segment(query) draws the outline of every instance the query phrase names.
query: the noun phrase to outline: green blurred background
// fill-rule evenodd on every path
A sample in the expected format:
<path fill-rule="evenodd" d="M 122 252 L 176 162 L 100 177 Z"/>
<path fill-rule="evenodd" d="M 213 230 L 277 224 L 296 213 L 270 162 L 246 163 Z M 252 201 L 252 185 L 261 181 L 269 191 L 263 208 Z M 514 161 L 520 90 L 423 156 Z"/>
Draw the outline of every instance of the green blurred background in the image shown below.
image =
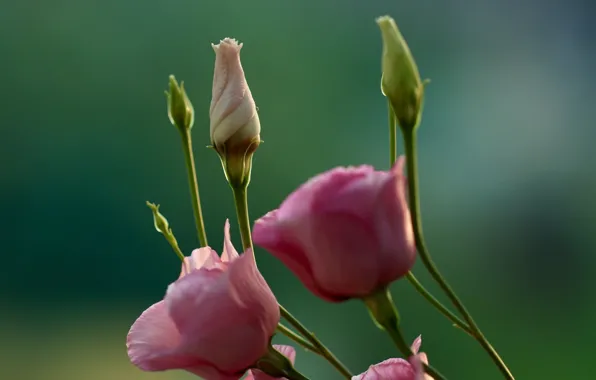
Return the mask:
<path fill-rule="evenodd" d="M 179 261 L 153 226 L 146 200 L 160 203 L 186 253 L 197 245 L 178 133 L 168 123 L 164 93 L 169 73 L 184 81 L 196 110 L 194 138 L 201 193 L 210 243 L 220 251 L 225 218 L 236 220 L 230 193 L 215 153 L 203 147 L 209 144 L 208 117 L 214 54 L 209 44 L 231 36 L 244 43 L 242 58 L 248 81 L 259 107 L 265 143 L 256 152 L 250 198 L 253 220 L 279 205 L 286 195 L 309 177 L 338 165 L 372 164 L 379 168 L 389 167 L 385 101 L 379 90 L 381 41 L 374 17 L 388 13 L 395 17 L 411 47 L 424 78 L 431 78 L 420 136 L 421 192 L 425 231 L 433 257 L 519 379 L 583 379 L 593 368 L 594 304 L 596 182 L 592 146 L 596 138 L 594 76 L 596 61 L 594 6 L 585 0 L 547 3 L 539 0 L 413 1 L 350 0 L 252 1 L 197 0 L 5 1 L 0 1 L 0 47 L 1 111 L 0 166 L 1 244 L 0 380 L 191 379 L 185 372 L 144 373 L 129 364 L 124 343 L 130 325 L 146 307 L 160 299 L 179 272 Z M 276 259 L 258 250 L 259 266 L 279 299 L 358 373 L 396 353 L 389 339 L 373 326 L 364 308 L 355 301 L 332 306 L 312 297 Z M 476 343 L 448 323 L 405 283 L 396 283 L 393 290 L 409 340 L 420 334 L 431 362 L 451 379 L 500 379 L 500 375 Z M 339 379 L 325 361 L 299 350 L 296 365 L 314 379 Z M 418 262 L 414 273 L 438 293 Z M 232 222 L 235 243 L 239 245 L 238 227 Z"/>

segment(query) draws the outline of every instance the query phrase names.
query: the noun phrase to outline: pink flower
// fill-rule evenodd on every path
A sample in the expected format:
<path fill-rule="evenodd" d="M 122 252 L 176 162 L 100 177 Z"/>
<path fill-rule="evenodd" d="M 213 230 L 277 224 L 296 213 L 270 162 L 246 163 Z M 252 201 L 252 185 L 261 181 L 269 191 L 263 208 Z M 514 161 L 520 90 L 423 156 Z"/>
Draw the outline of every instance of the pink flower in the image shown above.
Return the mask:
<path fill-rule="evenodd" d="M 375 365 L 370 366 L 367 371 L 359 375 L 352 377 L 352 380 L 433 380 L 433 378 L 425 373 L 422 363 L 428 364 L 428 360 L 425 353 L 418 353 L 421 343 L 420 335 L 413 343 L 411 349 L 414 354 L 408 361 L 400 358 L 391 358 Z"/>
<path fill-rule="evenodd" d="M 230 240 L 228 220 L 225 225 L 224 251 L 221 258 L 209 247 L 194 250 L 185 260 L 180 278 L 169 286 L 164 299 L 144 311 L 131 328 L 127 338 L 128 355 L 133 364 L 145 371 L 161 371 L 171 369 L 183 369 L 209 380 L 226 380 L 239 379 L 245 371 L 267 352 L 270 337 L 274 334 L 280 315 L 276 299 L 258 270 L 251 249 L 239 257 Z"/>
<path fill-rule="evenodd" d="M 390 172 L 376 171 L 370 166 L 336 168 L 312 178 L 289 196 L 278 209 L 267 214 L 256 222 L 253 231 L 253 239 L 256 244 L 266 249 L 283 262 L 303 283 L 314 294 L 329 301 L 339 302 L 351 298 L 366 296 L 406 274 L 414 264 L 416 253 L 414 237 L 405 192 L 406 179 L 402 174 L 405 158 L 401 157 Z"/>
<path fill-rule="evenodd" d="M 290 360 L 293 365 L 295 361 L 296 352 L 292 346 L 281 345 L 273 345 L 274 348 L 285 356 Z M 272 380 L 276 379 L 266 374 L 259 370 L 254 369 L 249 371 L 248 375 L 246 376 L 244 380 Z M 284 378 L 276 378 L 279 379 L 286 379 Z"/>

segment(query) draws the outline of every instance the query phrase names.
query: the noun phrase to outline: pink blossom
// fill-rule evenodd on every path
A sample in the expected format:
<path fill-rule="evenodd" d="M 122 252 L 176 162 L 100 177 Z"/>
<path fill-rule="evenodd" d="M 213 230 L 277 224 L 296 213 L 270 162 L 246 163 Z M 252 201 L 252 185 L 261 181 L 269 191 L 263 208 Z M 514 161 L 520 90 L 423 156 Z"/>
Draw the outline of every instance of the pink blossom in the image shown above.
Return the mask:
<path fill-rule="evenodd" d="M 337 302 L 356 297 L 363 297 L 381 288 L 406 274 L 414 264 L 416 253 L 414 237 L 406 197 L 406 178 L 402 175 L 405 158 L 401 157 L 389 172 L 376 171 L 370 166 L 336 168 L 312 178 L 291 194 L 278 208 L 256 221 L 253 232 L 253 239 L 256 244 L 266 249 L 285 264 L 303 283 L 314 294 L 324 299 Z"/>
<path fill-rule="evenodd" d="M 226 222 L 223 254 L 221 258 L 209 247 L 194 250 L 185 260 L 180 278 L 169 286 L 164 299 L 145 310 L 132 326 L 127 338 L 128 355 L 133 364 L 145 371 L 161 371 L 171 369 L 183 369 L 209 380 L 226 380 L 239 379 L 245 371 L 266 353 L 270 338 L 274 333 L 280 317 L 277 301 L 256 266 L 252 250 L 239 257 L 230 240 L 228 220 Z"/>
<path fill-rule="evenodd" d="M 352 380 L 433 380 L 433 378 L 425 373 L 422 363 L 428 364 L 428 360 L 425 353 L 418 353 L 421 343 L 420 335 L 413 343 L 411 349 L 414 355 L 408 360 L 397 358 L 391 358 L 377 364 L 370 366 L 368 370 L 359 375 L 352 377 Z"/>
<path fill-rule="evenodd" d="M 278 351 L 288 358 L 293 365 L 295 361 L 296 352 L 292 346 L 281 345 L 274 345 L 273 347 Z M 248 375 L 246 376 L 244 380 L 266 380 L 283 379 L 287 378 L 274 378 L 266 374 L 259 370 L 254 369 L 249 371 Z"/>

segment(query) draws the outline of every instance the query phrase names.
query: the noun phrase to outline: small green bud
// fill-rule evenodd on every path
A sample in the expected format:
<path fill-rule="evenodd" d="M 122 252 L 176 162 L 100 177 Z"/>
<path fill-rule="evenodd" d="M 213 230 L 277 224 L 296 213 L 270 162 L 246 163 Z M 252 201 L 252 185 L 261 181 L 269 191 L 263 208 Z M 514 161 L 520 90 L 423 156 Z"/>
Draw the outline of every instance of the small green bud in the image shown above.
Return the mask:
<path fill-rule="evenodd" d="M 383 16 L 376 19 L 382 33 L 383 45 L 381 91 L 388 98 L 399 124 L 401 128 L 412 129 L 418 125 L 422 108 L 425 83 L 421 81 L 418 69 L 407 44 L 400 32 L 393 18 L 389 16 Z"/>
<path fill-rule="evenodd" d="M 156 205 L 147 201 L 146 204 L 151 210 L 153 214 L 154 226 L 157 231 L 163 234 L 163 235 L 179 258 L 184 263 L 185 257 L 178 245 L 178 243 L 169 224 L 167 220 L 159 211 L 159 205 Z"/>
<path fill-rule="evenodd" d="M 194 109 L 188 97 L 184 88 L 184 82 L 178 83 L 173 75 L 170 75 L 169 80 L 169 92 L 166 91 L 168 111 L 168 116 L 171 123 L 181 131 L 190 130 L 194 123 Z"/>
<path fill-rule="evenodd" d="M 154 226 L 157 231 L 167 236 L 171 235 L 171 231 L 167 220 L 159 211 L 159 205 L 156 205 L 147 201 L 146 204 L 151 210 L 153 214 Z"/>

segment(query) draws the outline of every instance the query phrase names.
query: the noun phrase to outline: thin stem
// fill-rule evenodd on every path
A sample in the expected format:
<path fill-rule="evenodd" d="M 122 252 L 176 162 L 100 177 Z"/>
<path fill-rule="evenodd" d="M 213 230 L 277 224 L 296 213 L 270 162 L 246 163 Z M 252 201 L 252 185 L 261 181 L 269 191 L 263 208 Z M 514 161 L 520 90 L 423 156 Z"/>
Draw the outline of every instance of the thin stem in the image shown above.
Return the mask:
<path fill-rule="evenodd" d="M 277 327 L 277 330 L 293 341 L 301 346 L 306 349 L 316 354 L 321 355 L 317 348 L 301 336 L 289 328 L 284 325 L 279 323 Z"/>
<path fill-rule="evenodd" d="M 232 188 L 240 231 L 243 248 L 245 250 L 249 249 L 253 249 L 253 245 L 252 241 L 250 219 L 248 209 L 247 190 L 247 186 L 242 186 L 238 187 L 234 187 Z"/>
<path fill-rule="evenodd" d="M 280 312 L 281 316 L 287 320 L 300 334 L 315 347 L 316 351 L 340 372 L 344 376 L 348 379 L 351 379 L 352 375 L 349 370 L 344 366 L 334 354 L 327 349 L 328 348 L 296 318 L 279 303 Z M 249 249 L 253 249 L 251 234 L 251 230 L 250 219 L 248 211 L 247 186 L 241 186 L 237 187 L 232 187 L 235 202 L 239 225 L 241 232 L 243 246 L 244 250 Z M 279 329 L 282 323 L 278 324 Z"/>
<path fill-rule="evenodd" d="M 390 167 L 394 167 L 393 166 L 397 160 L 397 123 L 395 114 L 391 104 L 388 100 L 388 116 L 390 136 Z"/>
<path fill-rule="evenodd" d="M 182 261 L 183 263 L 185 257 L 178 245 L 177 241 L 173 235 L 172 233 L 171 237 L 166 236 L 166 239 L 169 243 L 174 251 L 177 255 Z"/>
<path fill-rule="evenodd" d="M 204 221 L 202 214 L 198 183 L 192 146 L 192 141 L 190 129 L 185 129 L 187 130 L 181 131 L 182 143 L 186 165 L 191 198 L 195 221 L 197 232 L 201 247 L 207 246 L 208 244 Z"/>
<path fill-rule="evenodd" d="M 428 291 L 420 282 L 410 270 L 406 277 L 412 286 L 433 306 L 453 323 L 457 327 L 458 327 L 473 337 L 475 337 L 467 323 L 461 320 Z M 393 167 L 398 158 L 397 147 L 397 120 L 390 101 L 388 101 L 388 117 L 390 137 L 390 167 Z"/>
<path fill-rule="evenodd" d="M 352 375 L 348 368 L 311 332 L 297 319 L 289 312 L 284 307 L 280 305 L 280 310 L 282 317 L 288 321 L 294 328 L 316 347 L 320 355 L 324 357 L 328 361 L 347 379 L 351 379 Z"/>
<path fill-rule="evenodd" d="M 409 196 L 411 216 L 416 244 L 420 256 L 425 266 L 433 278 L 440 286 L 450 300 L 467 322 L 476 339 L 489 355 L 493 361 L 498 367 L 506 379 L 514 380 L 514 378 L 512 374 L 501 358 L 482 333 L 470 314 L 447 282 L 440 273 L 430 256 L 425 243 L 422 231 L 421 215 L 419 197 L 419 190 L 418 173 L 416 149 L 416 128 L 408 129 L 403 128 L 403 133 L 405 146 L 409 192 Z"/>
<path fill-rule="evenodd" d="M 432 305 L 454 324 L 454 326 L 460 328 L 469 335 L 474 338 L 475 338 L 474 332 L 470 328 L 467 323 L 463 321 L 456 315 L 448 309 L 426 289 L 424 287 L 417 279 L 412 272 L 408 272 L 406 276 L 407 279 L 414 288 Z"/>
<path fill-rule="evenodd" d="M 293 373 L 286 373 L 285 377 L 289 380 L 311 380 L 298 371 L 294 369 L 295 370 L 291 372 Z"/>

